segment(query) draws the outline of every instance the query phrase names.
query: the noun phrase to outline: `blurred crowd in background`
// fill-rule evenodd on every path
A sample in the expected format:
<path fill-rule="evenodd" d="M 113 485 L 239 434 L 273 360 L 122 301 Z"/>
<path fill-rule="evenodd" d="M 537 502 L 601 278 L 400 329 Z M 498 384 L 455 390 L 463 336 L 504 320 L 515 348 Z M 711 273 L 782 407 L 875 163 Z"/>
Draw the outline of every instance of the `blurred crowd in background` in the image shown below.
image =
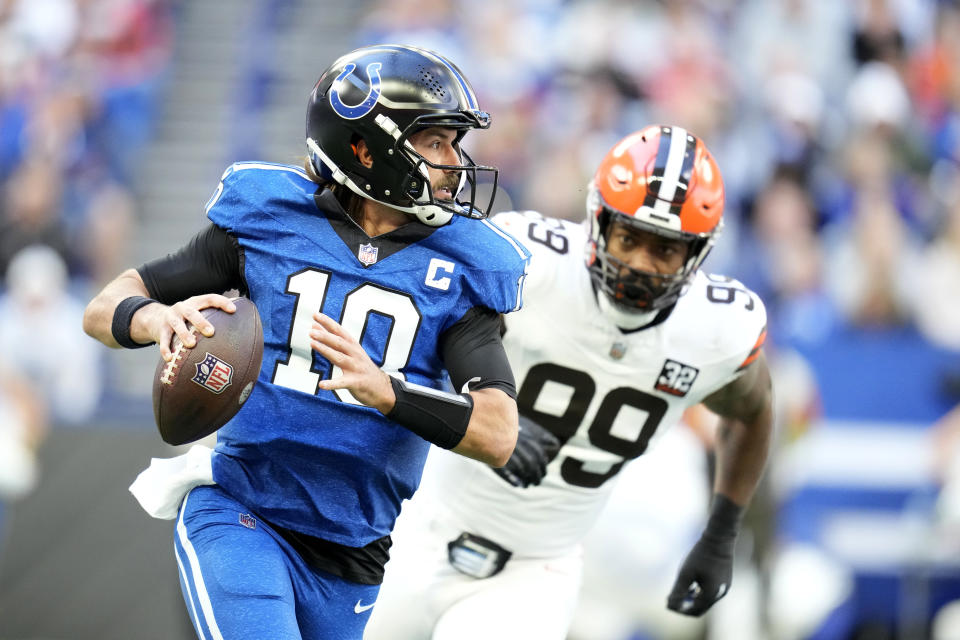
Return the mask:
<path fill-rule="evenodd" d="M 941 603 L 960 595 L 960 410 L 960 345 L 960 2 L 949 0 L 377 0 L 369 2 L 353 43 L 397 42 L 435 49 L 459 64 L 493 118 L 491 130 L 470 136 L 465 143 L 475 160 L 501 168 L 497 209 L 534 209 L 555 217 L 582 219 L 587 184 L 601 155 L 622 136 L 649 123 L 678 124 L 702 138 L 717 158 L 726 186 L 725 228 L 706 269 L 739 278 L 766 302 L 778 405 L 778 443 L 751 534 L 756 597 L 748 607 L 777 594 L 783 579 L 770 568 L 785 538 L 819 543 L 818 535 L 804 535 L 810 504 L 786 505 L 798 483 L 783 472 L 813 464 L 818 448 L 796 448 L 818 428 L 843 431 L 867 476 L 907 478 L 908 488 L 878 501 L 900 515 L 923 495 L 925 527 L 945 527 L 947 582 L 912 614 L 864 616 L 865 604 L 829 629 L 829 618 L 863 586 L 836 555 L 803 560 L 826 567 L 803 588 L 837 593 L 807 619 L 770 637 L 920 637 L 949 622 L 931 622 Z M 138 157 L 149 152 L 171 71 L 180 1 L 175 0 L 0 0 L 0 275 L 0 444 L 0 463 L 0 498 L 24 495 L 33 480 L 32 455 L 49 426 L 83 423 L 105 411 L 101 354 L 79 331 L 85 297 L 125 267 L 117 250 L 138 232 Z M 244 93 L 242 153 L 257 152 L 253 114 L 265 106 L 269 78 L 293 63 L 322 69 L 330 60 L 265 59 L 249 48 L 237 58 Z M 917 432 L 925 444 L 917 458 L 893 440 L 900 432 Z M 266 17 L 305 0 L 262 0 L 253 9 Z M 260 37 L 277 39 L 283 21 L 260 20 Z M 688 421 L 708 444 L 709 418 L 693 414 Z M 843 495 L 863 497 L 863 483 L 855 482 Z M 960 637 L 960 620 L 952 619 L 953 636 Z M 299 153 L 300 139 L 290 139 L 291 153 Z M 635 494 L 650 484 L 629 485 Z"/>
<path fill-rule="evenodd" d="M 80 326 L 84 302 L 92 286 L 112 277 L 123 266 L 116 259 L 136 227 L 136 194 L 133 182 L 138 158 L 151 138 L 172 53 L 173 35 L 172 4 L 163 0 L 0 0 L 0 297 L 0 535 L 2 531 L 2 499 L 21 497 L 36 483 L 36 451 L 51 425 L 80 425 L 90 420 L 99 407 L 104 377 L 101 352 L 82 333 Z"/>
<path fill-rule="evenodd" d="M 560 2 L 556 0 L 457 2 L 449 0 L 384 0 L 371 11 L 356 41 L 413 42 L 442 51 L 460 64 L 496 120 L 490 132 L 471 140 L 476 156 L 500 167 L 502 183 L 513 207 L 533 208 L 558 217 L 581 219 L 585 186 L 601 154 L 623 135 L 649 122 L 679 123 L 703 138 L 717 157 L 726 184 L 726 229 L 709 267 L 738 277 L 758 292 L 772 310 L 771 333 L 780 340 L 818 340 L 838 324 L 869 327 L 916 323 L 930 340 L 960 349 L 960 300 L 937 292 L 960 291 L 960 179 L 960 11 L 955 3 L 926 0 L 778 0 Z"/>

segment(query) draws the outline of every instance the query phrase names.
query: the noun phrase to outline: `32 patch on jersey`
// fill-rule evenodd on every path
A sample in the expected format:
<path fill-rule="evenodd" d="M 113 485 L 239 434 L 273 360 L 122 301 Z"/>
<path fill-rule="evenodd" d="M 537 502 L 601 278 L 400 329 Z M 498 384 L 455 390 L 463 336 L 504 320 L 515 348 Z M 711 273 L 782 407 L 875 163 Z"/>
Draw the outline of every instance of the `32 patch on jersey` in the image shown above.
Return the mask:
<path fill-rule="evenodd" d="M 693 384 L 699 372 L 697 368 L 669 359 L 667 359 L 658 377 L 655 389 L 661 391 L 680 397 L 686 396 Z"/>

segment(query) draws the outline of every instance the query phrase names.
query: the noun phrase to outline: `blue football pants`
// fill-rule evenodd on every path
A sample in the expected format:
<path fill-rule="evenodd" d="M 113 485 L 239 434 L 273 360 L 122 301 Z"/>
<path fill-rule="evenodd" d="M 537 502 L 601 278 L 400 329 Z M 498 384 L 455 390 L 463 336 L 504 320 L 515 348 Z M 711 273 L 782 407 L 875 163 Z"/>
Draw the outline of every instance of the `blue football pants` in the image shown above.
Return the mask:
<path fill-rule="evenodd" d="M 252 515 L 245 507 L 216 486 L 201 486 L 190 491 L 184 499 L 175 527 L 175 552 L 184 600 L 200 640 L 360 640 L 380 586 L 357 584 L 309 566 L 295 550 L 268 525 Z"/>

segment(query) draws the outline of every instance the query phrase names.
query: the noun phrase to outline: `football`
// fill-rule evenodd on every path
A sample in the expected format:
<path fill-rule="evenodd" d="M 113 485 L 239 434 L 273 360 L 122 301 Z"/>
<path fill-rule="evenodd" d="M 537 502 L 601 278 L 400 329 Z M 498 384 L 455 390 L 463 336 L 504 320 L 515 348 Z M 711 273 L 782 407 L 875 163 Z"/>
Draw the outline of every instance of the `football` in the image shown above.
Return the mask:
<path fill-rule="evenodd" d="M 187 349 L 175 335 L 172 343 L 173 357 L 169 363 L 160 358 L 153 380 L 153 404 L 156 423 L 164 442 L 174 445 L 189 443 L 216 431 L 239 411 L 252 391 L 258 377 L 263 353 L 263 334 L 258 309 L 248 298 L 232 298 L 237 310 L 231 314 L 216 308 L 203 309 L 202 314 L 215 326 L 214 336 L 206 337 L 191 327 L 197 337 L 196 346 Z"/>

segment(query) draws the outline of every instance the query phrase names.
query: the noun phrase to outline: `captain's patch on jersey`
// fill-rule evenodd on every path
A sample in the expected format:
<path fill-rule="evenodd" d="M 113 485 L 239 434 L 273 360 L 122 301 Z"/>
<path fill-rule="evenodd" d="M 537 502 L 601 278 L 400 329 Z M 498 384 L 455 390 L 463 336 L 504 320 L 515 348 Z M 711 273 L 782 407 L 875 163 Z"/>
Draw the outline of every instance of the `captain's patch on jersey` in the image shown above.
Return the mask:
<path fill-rule="evenodd" d="M 677 396 L 686 396 L 693 384 L 699 372 L 697 368 L 669 359 L 667 359 L 657 379 L 655 389 Z"/>

